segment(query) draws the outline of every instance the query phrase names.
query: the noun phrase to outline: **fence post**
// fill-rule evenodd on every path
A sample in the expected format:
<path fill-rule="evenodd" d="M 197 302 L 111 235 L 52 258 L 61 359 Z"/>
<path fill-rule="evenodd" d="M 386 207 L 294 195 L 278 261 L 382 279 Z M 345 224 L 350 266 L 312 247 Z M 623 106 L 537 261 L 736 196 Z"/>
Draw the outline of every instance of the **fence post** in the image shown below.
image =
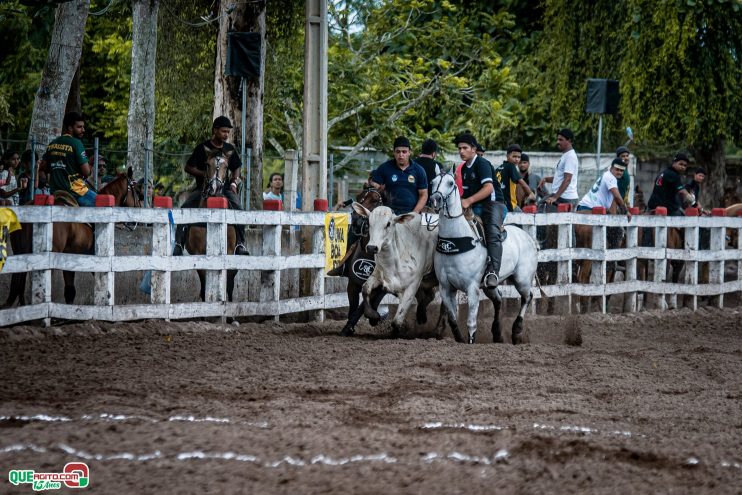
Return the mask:
<path fill-rule="evenodd" d="M 633 253 L 638 245 L 638 226 L 629 224 L 626 231 L 626 249 Z M 637 279 L 637 259 L 635 253 L 633 258 L 628 259 L 625 263 L 624 280 L 627 282 L 635 282 Z M 633 291 L 624 294 L 624 312 L 628 312 L 632 313 L 637 311 L 637 292 Z M 639 207 L 630 207 L 631 216 L 639 215 Z"/>
<path fill-rule="evenodd" d="M 685 261 L 685 276 L 684 283 L 688 285 L 697 286 L 698 282 L 698 269 L 699 231 L 699 227 L 697 223 L 696 225 L 685 228 L 684 238 L 684 250 L 694 252 L 693 261 Z M 695 293 L 684 297 L 684 303 L 694 311 L 698 309 L 698 298 Z M 699 210 L 696 208 L 686 208 L 685 213 L 686 217 L 699 217 Z"/>
<path fill-rule="evenodd" d="M 558 227 L 558 242 L 557 247 L 559 252 L 572 248 L 572 239 L 573 225 L 569 223 L 567 224 L 560 224 Z M 571 256 L 566 261 L 558 261 L 557 284 L 563 286 L 571 284 L 572 265 Z M 572 312 L 571 293 L 564 296 L 558 297 L 555 305 L 555 309 L 558 314 L 568 314 Z M 572 206 L 568 203 L 557 205 L 557 212 L 562 213 L 569 213 Z"/>
<path fill-rule="evenodd" d="M 665 282 L 667 265 L 667 255 L 666 251 L 667 241 L 667 209 L 663 207 L 657 207 L 655 210 L 655 216 L 662 217 L 665 223 L 664 225 L 655 226 L 655 248 L 660 248 L 662 252 L 654 261 L 654 282 L 659 283 Z M 656 293 L 658 309 L 665 310 L 667 306 L 664 292 Z"/>
<path fill-rule="evenodd" d="M 709 264 L 709 283 L 717 285 L 719 293 L 718 296 L 714 296 L 711 301 L 712 305 L 718 308 L 723 308 L 724 294 L 723 289 L 725 266 L 725 262 L 723 259 L 719 261 L 711 261 Z M 725 248 L 725 227 L 723 226 L 715 226 L 711 228 L 710 239 L 710 246 L 711 252 L 722 252 Z M 725 208 L 712 208 L 712 217 L 725 217 Z"/>
<path fill-rule="evenodd" d="M 591 276 L 590 281 L 591 285 L 599 285 L 603 288 L 603 292 L 600 296 L 600 306 L 602 314 L 606 314 L 606 298 L 605 294 L 606 274 L 606 259 L 607 251 L 606 228 L 605 224 L 593 225 L 592 230 L 592 245 L 591 247 L 593 251 L 600 251 L 602 260 L 597 264 L 593 261 L 591 264 Z M 591 210 L 593 215 L 605 215 L 606 211 L 604 207 L 595 207 Z"/>
<path fill-rule="evenodd" d="M 345 201 L 349 198 L 348 187 L 348 179 L 345 175 L 338 184 L 338 197 L 336 202 L 340 202 Z"/>
<path fill-rule="evenodd" d="M 48 304 L 51 303 L 52 285 L 52 271 L 49 269 L 33 271 L 31 276 L 32 286 L 31 300 L 32 304 L 47 304 L 47 316 L 49 311 Z M 37 254 L 46 253 L 48 258 L 52 248 L 53 227 L 52 218 L 52 208 L 47 208 L 46 222 L 33 224 L 33 253 Z M 34 196 L 34 205 L 45 206 L 49 206 L 53 205 L 53 196 L 41 195 Z M 48 316 L 42 320 L 45 327 L 49 327 L 52 319 Z"/>
<path fill-rule="evenodd" d="M 742 280 L 742 256 L 737 255 L 737 280 Z M 738 250 L 739 253 L 742 248 L 742 228 L 737 228 L 737 245 L 733 247 Z M 738 217 L 742 218 L 742 209 L 738 213 Z M 740 291 L 738 295 L 739 298 L 742 298 L 742 291 Z"/>
<path fill-rule="evenodd" d="M 288 150 L 285 155 L 285 164 L 284 195 L 286 202 L 283 206 L 284 211 L 297 211 L 298 177 L 299 167 L 298 152 L 294 150 Z M 287 270 L 282 274 L 285 288 L 284 292 L 290 298 L 299 297 L 300 289 L 300 284 L 299 269 Z M 300 246 L 301 240 L 299 227 L 295 226 L 289 226 L 287 233 L 288 239 L 288 255 L 296 255 L 300 254 Z M 280 251 L 276 255 L 281 256 Z"/>
<path fill-rule="evenodd" d="M 215 221 L 215 216 L 210 216 L 207 226 L 207 236 L 206 255 L 224 257 L 227 249 L 227 225 L 224 211 L 221 211 L 222 215 L 218 215 L 219 221 Z M 205 277 L 205 298 L 206 302 L 220 302 L 222 303 L 226 301 L 226 269 L 219 269 L 217 270 L 207 270 Z M 211 197 L 207 199 L 207 208 L 214 209 L 226 210 L 228 206 L 226 198 L 222 197 Z M 222 323 L 227 319 L 222 315 Z"/>
<path fill-rule="evenodd" d="M 152 232 L 152 256 L 170 256 L 172 250 L 171 211 L 167 211 L 168 222 L 164 223 L 153 223 Z M 150 300 L 152 304 L 162 304 L 169 305 L 171 292 L 170 288 L 171 278 L 171 272 L 168 270 L 164 271 L 154 270 L 151 273 L 151 287 Z M 163 196 L 155 196 L 153 200 L 153 206 L 156 208 L 164 208 L 172 211 L 172 198 Z M 168 308 L 166 321 L 170 321 L 170 313 Z"/>
<path fill-rule="evenodd" d="M 112 309 L 115 300 L 114 293 L 114 286 L 115 274 L 110 270 L 111 264 L 110 257 L 114 255 L 114 222 L 95 223 L 95 257 L 109 257 L 105 264 L 110 267 L 106 272 L 94 272 L 94 302 L 95 306 L 111 308 L 111 318 L 113 315 Z M 100 194 L 97 195 L 95 204 L 97 208 L 112 208 L 115 204 L 115 196 Z M 100 212 L 100 218 L 110 218 L 110 209 L 106 212 Z"/>
<path fill-rule="evenodd" d="M 260 301 L 278 303 L 280 299 L 280 270 L 272 270 L 270 271 L 261 271 L 261 282 Z M 280 218 L 276 225 L 263 225 L 263 237 L 262 256 L 272 257 L 281 255 L 281 237 L 282 223 Z M 270 211 L 275 211 L 279 217 L 282 209 L 282 202 L 278 200 L 264 200 L 263 205 L 263 210 Z M 273 317 L 274 321 L 279 321 L 279 313 L 277 310 Z"/>
<path fill-rule="evenodd" d="M 324 265 L 321 268 L 311 269 L 310 285 L 311 283 L 310 296 L 325 296 L 325 288 Z M 317 226 L 313 228 L 312 245 L 312 254 L 324 254 L 324 222 L 322 226 Z M 314 200 L 314 212 L 328 212 L 328 203 L 327 199 L 318 198 Z M 325 321 L 325 313 L 324 309 L 319 309 L 316 314 L 315 320 L 321 322 Z"/>

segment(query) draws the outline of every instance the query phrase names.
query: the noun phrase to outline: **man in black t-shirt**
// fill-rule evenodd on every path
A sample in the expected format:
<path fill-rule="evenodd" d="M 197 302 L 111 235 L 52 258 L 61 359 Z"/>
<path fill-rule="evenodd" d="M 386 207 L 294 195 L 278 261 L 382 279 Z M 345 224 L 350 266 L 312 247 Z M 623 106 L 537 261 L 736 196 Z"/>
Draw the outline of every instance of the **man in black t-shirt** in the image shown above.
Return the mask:
<path fill-rule="evenodd" d="M 463 163 L 460 164 L 463 190 L 461 204 L 464 209 L 471 207 L 474 213 L 480 215 L 484 226 L 488 256 L 488 261 L 483 281 L 486 286 L 495 287 L 499 282 L 499 271 L 502 255 L 502 235 L 501 230 L 506 214 L 506 210 L 500 185 L 493 176 L 494 169 L 490 162 L 476 153 L 477 143 L 473 135 L 467 132 L 456 137 L 455 142 Z"/>
<path fill-rule="evenodd" d="M 706 174 L 706 170 L 702 167 L 697 167 L 694 171 L 692 180 L 685 184 L 684 188 L 696 199 L 690 206 L 703 210 L 700 203 L 701 185 L 705 180 Z"/>
<path fill-rule="evenodd" d="M 212 128 L 212 138 L 195 147 L 184 168 L 186 173 L 194 177 L 196 181 L 196 187 L 183 204 L 181 208 L 194 208 L 199 207 L 202 198 L 204 181 L 208 167 L 208 153 L 221 150 L 223 156 L 228 157 L 227 167 L 232 172 L 224 187 L 222 194 L 228 201 L 230 209 L 241 210 L 237 194 L 237 188 L 240 181 L 240 170 L 242 163 L 234 146 L 226 142 L 232 127 L 230 120 L 223 115 L 215 119 Z M 244 225 L 234 225 L 237 243 L 234 254 L 241 255 L 248 255 L 249 253 L 244 245 L 245 240 Z M 177 227 L 175 244 L 173 255 L 178 256 L 182 254 L 187 230 L 187 226 L 183 225 Z"/>
<path fill-rule="evenodd" d="M 682 180 L 689 162 L 688 156 L 683 153 L 677 153 L 673 159 L 671 166 L 661 172 L 655 180 L 654 187 L 648 203 L 648 209 L 653 210 L 660 206 L 667 208 L 668 216 L 683 216 L 684 214 L 681 203 L 688 205 L 692 204 L 696 200 L 692 196 L 685 188 Z"/>
<path fill-rule="evenodd" d="M 442 171 L 442 166 L 436 159 L 438 148 L 437 143 L 432 139 L 427 139 L 422 143 L 420 156 L 415 158 L 415 161 L 425 170 L 428 183 L 428 198 L 432 193 L 431 189 L 433 179 Z"/>

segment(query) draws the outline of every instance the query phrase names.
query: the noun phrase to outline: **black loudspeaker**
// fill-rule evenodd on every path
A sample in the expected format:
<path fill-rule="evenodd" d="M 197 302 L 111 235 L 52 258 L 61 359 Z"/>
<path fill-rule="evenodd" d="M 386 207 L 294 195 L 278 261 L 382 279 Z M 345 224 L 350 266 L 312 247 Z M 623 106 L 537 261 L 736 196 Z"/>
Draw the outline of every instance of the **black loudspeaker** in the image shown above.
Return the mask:
<path fill-rule="evenodd" d="M 610 79 L 588 79 L 587 97 L 586 106 L 586 112 L 590 113 L 611 114 L 617 114 L 620 96 L 619 89 L 619 81 Z"/>
<path fill-rule="evenodd" d="M 225 67 L 225 75 L 255 79 L 259 78 L 260 70 L 261 38 L 259 33 L 243 32 L 229 32 L 227 36 L 228 46 Z"/>

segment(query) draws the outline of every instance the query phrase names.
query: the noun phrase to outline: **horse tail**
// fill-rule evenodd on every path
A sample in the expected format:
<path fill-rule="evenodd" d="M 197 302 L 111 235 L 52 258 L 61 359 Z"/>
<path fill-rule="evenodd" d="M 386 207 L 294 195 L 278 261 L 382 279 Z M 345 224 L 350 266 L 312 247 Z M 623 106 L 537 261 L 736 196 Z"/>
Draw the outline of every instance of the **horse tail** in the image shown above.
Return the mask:
<path fill-rule="evenodd" d="M 547 295 L 543 289 L 540 282 L 538 275 L 536 273 L 535 278 L 535 280 L 540 292 L 541 298 L 545 300 L 546 302 L 549 299 Z"/>

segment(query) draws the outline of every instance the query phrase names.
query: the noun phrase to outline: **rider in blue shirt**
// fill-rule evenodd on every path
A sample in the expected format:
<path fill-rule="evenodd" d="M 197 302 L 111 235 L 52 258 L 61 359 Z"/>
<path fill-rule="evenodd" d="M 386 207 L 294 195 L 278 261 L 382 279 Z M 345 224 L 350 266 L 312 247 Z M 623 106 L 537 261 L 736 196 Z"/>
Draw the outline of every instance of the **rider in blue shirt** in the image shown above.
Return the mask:
<path fill-rule="evenodd" d="M 409 140 L 405 137 L 398 137 L 394 142 L 394 159 L 385 162 L 371 173 L 371 186 L 385 190 L 389 202 L 388 206 L 398 215 L 410 212 L 420 213 L 428 198 L 428 183 L 425 170 L 421 166 L 411 159 L 411 148 Z"/>

